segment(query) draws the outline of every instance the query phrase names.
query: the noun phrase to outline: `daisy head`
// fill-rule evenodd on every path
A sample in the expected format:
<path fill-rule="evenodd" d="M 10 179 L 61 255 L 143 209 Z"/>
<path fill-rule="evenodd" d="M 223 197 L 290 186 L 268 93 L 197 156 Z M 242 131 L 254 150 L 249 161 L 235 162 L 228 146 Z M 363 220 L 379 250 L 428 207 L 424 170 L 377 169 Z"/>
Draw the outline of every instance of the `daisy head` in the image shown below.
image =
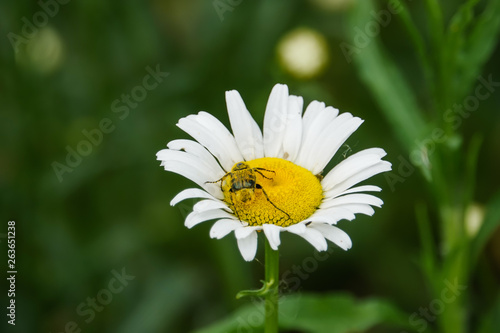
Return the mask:
<path fill-rule="evenodd" d="M 226 92 L 226 100 L 232 133 L 216 118 L 209 113 L 203 112 L 180 119 L 177 125 L 195 140 L 173 140 L 167 144 L 167 148 L 159 151 L 156 156 L 165 170 L 180 174 L 200 186 L 183 190 L 172 199 L 171 206 L 190 198 L 201 198 L 193 207 L 193 211 L 186 217 L 185 225 L 189 228 L 206 221 L 215 220 L 210 231 L 210 237 L 219 239 L 233 232 L 237 240 L 238 247 L 244 259 L 250 261 L 254 259 L 257 249 L 258 234 L 262 233 L 267 238 L 272 249 L 277 250 L 280 244 L 280 233 L 286 231 L 299 235 L 314 246 L 319 251 L 327 251 L 327 239 L 346 251 L 352 244 L 348 235 L 335 225 L 341 220 L 353 220 L 356 214 L 374 215 L 373 206 L 380 207 L 384 203 L 378 197 L 362 192 L 378 192 L 382 190 L 377 186 L 357 184 L 379 173 L 391 170 L 391 164 L 381 159 L 387 154 L 380 148 L 365 149 L 344 159 L 323 176 L 324 168 L 347 139 L 361 124 L 363 120 L 316 101 L 310 102 L 303 115 L 303 98 L 289 94 L 287 85 L 277 84 L 272 90 L 266 107 L 262 132 L 250 114 L 238 92 L 234 90 Z"/>

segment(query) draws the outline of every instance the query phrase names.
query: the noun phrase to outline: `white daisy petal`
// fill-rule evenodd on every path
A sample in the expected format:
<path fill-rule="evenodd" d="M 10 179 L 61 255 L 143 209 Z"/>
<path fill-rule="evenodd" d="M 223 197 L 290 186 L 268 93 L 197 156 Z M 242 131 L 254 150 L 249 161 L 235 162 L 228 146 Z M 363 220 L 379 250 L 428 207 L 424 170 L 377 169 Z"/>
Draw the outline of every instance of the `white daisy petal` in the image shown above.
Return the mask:
<path fill-rule="evenodd" d="M 338 110 L 328 107 L 321 113 L 321 117 L 325 118 L 324 122 L 314 124 L 315 131 L 309 143 L 309 147 L 304 147 L 305 150 L 302 157 L 305 161 L 307 167 L 313 174 L 317 174 L 322 171 L 325 166 L 334 154 L 347 138 L 355 129 L 355 124 L 362 122 L 359 118 L 355 118 L 349 113 L 344 113 L 337 116 Z"/>
<path fill-rule="evenodd" d="M 338 116 L 338 110 L 331 107 L 325 107 L 324 103 L 314 101 L 310 103 L 305 112 L 303 120 L 303 138 L 299 153 L 296 160 L 296 163 L 310 170 L 315 162 L 310 160 L 310 156 L 311 152 L 315 152 L 315 147 L 321 143 L 322 139 L 319 134 L 324 133 L 329 124 Z"/>
<path fill-rule="evenodd" d="M 185 226 L 190 229 L 191 228 L 198 224 L 209 220 L 223 218 L 234 219 L 234 215 L 231 214 L 223 210 L 218 209 L 214 210 L 199 212 L 191 212 L 186 218 L 185 222 Z"/>
<path fill-rule="evenodd" d="M 264 119 L 264 131 L 263 135 L 264 153 L 266 157 L 282 157 L 282 146 L 286 123 L 288 98 L 288 86 L 281 84 L 276 84 L 273 88 L 267 104 Z"/>
<path fill-rule="evenodd" d="M 287 116 L 284 136 L 283 141 L 283 146 L 284 154 L 283 158 L 294 162 L 297 157 L 302 139 L 302 115 L 303 101 L 302 97 L 292 96 L 292 95 L 288 97 L 288 112 Z"/>
<path fill-rule="evenodd" d="M 320 232 L 324 237 L 337 245 L 344 250 L 349 250 L 352 246 L 352 242 L 348 234 L 343 231 L 337 227 L 322 223 L 311 223 L 310 227 Z"/>
<path fill-rule="evenodd" d="M 211 169 L 217 179 L 221 178 L 225 173 L 215 158 L 207 149 L 197 142 L 191 140 L 181 139 L 170 141 L 167 145 L 168 148 L 174 150 L 181 150 L 186 152 L 199 158 L 206 165 Z"/>
<path fill-rule="evenodd" d="M 196 188 L 191 188 L 183 190 L 179 193 L 171 200 L 170 205 L 173 206 L 182 201 L 188 199 L 194 198 L 198 198 L 215 199 L 215 197 L 208 193 L 203 190 Z"/>
<path fill-rule="evenodd" d="M 325 120 L 324 116 L 328 116 L 332 120 L 338 115 L 338 111 L 332 107 L 333 113 L 329 111 L 325 113 L 324 110 L 326 107 L 325 103 L 317 101 L 312 101 L 307 107 L 304 113 L 303 120 L 304 129 L 308 130 L 314 127 L 313 122 L 317 122 L 321 123 L 321 121 L 318 121 L 318 117 L 321 120 Z M 335 110 L 337 111 L 335 114 Z"/>
<path fill-rule="evenodd" d="M 238 247 L 245 261 L 252 261 L 255 257 L 257 250 L 257 233 L 256 231 L 252 231 L 247 237 L 237 239 Z M 235 229 L 238 230 L 242 230 L 240 229 Z"/>
<path fill-rule="evenodd" d="M 222 219 L 215 222 L 210 231 L 210 237 L 213 238 L 220 239 L 224 237 L 231 232 L 238 228 L 241 228 L 242 226 L 241 222 L 237 220 L 231 219 Z"/>
<path fill-rule="evenodd" d="M 305 232 L 303 233 L 297 234 L 300 236 L 310 243 L 310 244 L 314 246 L 316 250 L 320 252 L 322 251 L 326 251 L 328 247 L 327 243 L 324 236 L 319 231 L 309 227 L 307 227 Z"/>
<path fill-rule="evenodd" d="M 232 130 L 238 147 L 245 160 L 249 160 L 264 157 L 262 132 L 246 107 L 240 95 L 236 90 L 226 91 L 226 102 Z"/>
<path fill-rule="evenodd" d="M 335 129 L 346 123 L 354 117 L 349 113 L 343 113 L 339 115 L 338 110 L 330 106 L 326 106 L 318 115 L 317 118 L 312 121 L 311 126 L 312 130 L 308 150 L 305 152 L 311 157 L 311 151 L 317 150 L 317 147 L 323 143 L 324 139 L 330 136 L 339 134 L 333 131 Z"/>
<path fill-rule="evenodd" d="M 337 165 L 326 175 L 322 181 L 322 185 L 325 191 L 327 191 L 337 184 L 342 182 L 348 178 L 361 171 L 380 162 L 385 153 L 381 148 L 373 148 L 371 149 L 366 149 L 350 156 Z"/>
<path fill-rule="evenodd" d="M 193 211 L 200 213 L 200 212 L 217 209 L 223 209 L 227 211 L 232 212 L 230 208 L 229 208 L 227 204 L 220 200 L 217 200 L 210 199 L 206 200 L 203 200 L 196 203 L 193 207 Z"/>
<path fill-rule="evenodd" d="M 177 126 L 194 138 L 211 152 L 218 160 L 221 165 L 226 171 L 231 169 L 234 164 L 243 160 L 233 136 L 223 124 L 215 117 L 205 112 L 200 112 L 196 115 L 191 115 L 179 120 Z"/>
<path fill-rule="evenodd" d="M 231 167 L 236 163 L 243 160 L 241 153 L 238 148 L 234 137 L 226 127 L 215 117 L 209 113 L 205 112 L 198 112 L 199 121 L 203 123 L 206 128 L 208 128 L 212 136 L 217 136 L 224 144 L 227 148 L 233 162 L 230 166 Z"/>
<path fill-rule="evenodd" d="M 310 171 L 314 174 L 317 174 L 321 172 L 338 150 L 355 130 L 360 126 L 363 121 L 357 117 L 352 117 L 345 121 L 341 121 L 343 115 L 348 115 L 345 113 L 336 118 L 326 130 L 330 132 L 322 137 L 325 138 L 317 145 L 310 155 L 315 154 L 314 164 Z"/>
<path fill-rule="evenodd" d="M 321 204 L 320 208 L 327 208 L 341 205 L 346 204 L 366 204 L 378 207 L 382 207 L 383 201 L 377 197 L 367 194 L 362 194 L 357 193 L 345 195 L 328 200 L 326 200 Z"/>
<path fill-rule="evenodd" d="M 278 246 L 280 245 L 280 233 L 284 228 L 281 227 L 276 225 L 270 224 L 264 224 L 263 226 L 263 230 L 269 242 L 270 246 L 273 250 L 278 250 Z"/>
<path fill-rule="evenodd" d="M 335 224 L 341 220 L 347 220 L 351 221 L 351 220 L 355 219 L 355 214 L 347 208 L 341 207 L 335 207 L 327 209 L 320 209 L 307 219 L 307 221 L 318 222 L 325 222 L 331 224 Z"/>
<path fill-rule="evenodd" d="M 219 185 L 211 183 L 206 183 L 206 180 L 215 179 L 216 175 L 213 170 L 212 170 L 201 162 L 198 158 L 185 152 L 166 149 L 157 152 L 158 159 L 162 159 L 162 165 L 165 170 L 179 174 L 191 180 L 217 198 L 222 198 L 223 195 Z"/>
<path fill-rule="evenodd" d="M 355 154 L 361 154 L 359 155 L 368 154 L 375 154 L 379 156 L 381 158 L 387 155 L 387 154 L 384 149 L 380 148 L 367 148 L 369 149 L 365 149 Z"/>
<path fill-rule="evenodd" d="M 305 222 L 301 222 L 284 228 L 286 229 L 286 230 L 293 233 L 298 234 L 304 233 L 306 231 L 306 227 Z"/>
<path fill-rule="evenodd" d="M 262 230 L 262 227 L 260 226 L 245 226 L 244 228 L 240 228 L 235 230 L 235 236 L 237 239 L 249 237 L 247 236 L 254 231 L 258 230 Z"/>
<path fill-rule="evenodd" d="M 381 161 L 376 164 L 372 166 L 366 168 L 360 171 L 346 179 L 342 182 L 337 184 L 331 188 L 326 192 L 325 196 L 335 196 L 339 195 L 344 191 L 348 189 L 354 185 L 375 175 L 384 172 L 391 170 L 391 163 L 385 161 Z"/>
<path fill-rule="evenodd" d="M 296 162 L 300 164 L 305 162 L 305 156 L 311 148 L 316 136 L 318 132 L 322 130 L 326 120 L 325 116 L 331 116 L 329 121 L 333 120 L 337 116 L 334 114 L 324 113 L 325 106 L 326 107 L 324 103 L 316 101 L 312 101 L 307 107 L 304 113 L 303 120 L 303 126 L 302 141 L 298 156 Z"/>
<path fill-rule="evenodd" d="M 354 214 L 358 214 L 358 213 L 366 215 L 371 216 L 373 215 L 375 211 L 370 205 L 366 204 L 346 204 L 339 206 L 334 207 L 336 208 L 342 208 L 348 210 Z"/>
<path fill-rule="evenodd" d="M 354 187 L 349 189 L 349 190 L 344 191 L 342 194 L 354 193 L 361 192 L 379 192 L 383 190 L 380 187 L 371 185 L 364 185 L 362 186 Z M 329 198 L 324 198 L 327 199 Z"/>

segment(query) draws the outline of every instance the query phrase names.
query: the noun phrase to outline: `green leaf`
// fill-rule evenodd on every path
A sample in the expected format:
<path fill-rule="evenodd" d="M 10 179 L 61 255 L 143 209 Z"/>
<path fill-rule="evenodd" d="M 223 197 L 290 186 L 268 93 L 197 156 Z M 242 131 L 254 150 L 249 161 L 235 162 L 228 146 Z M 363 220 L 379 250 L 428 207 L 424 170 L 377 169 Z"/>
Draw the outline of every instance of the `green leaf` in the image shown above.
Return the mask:
<path fill-rule="evenodd" d="M 409 10 L 405 1 L 401 0 L 394 1 L 397 3 L 400 9 L 398 17 L 401 21 L 414 47 L 421 65 L 424 72 L 426 83 L 429 87 L 431 91 L 434 91 L 434 87 L 435 83 L 434 75 L 429 57 L 429 53 L 425 44 L 424 38 L 420 33 L 415 23 L 412 18 Z"/>
<path fill-rule="evenodd" d="M 451 19 L 449 28 L 450 34 L 454 34 L 458 35 L 464 32 L 471 22 L 472 22 L 474 15 L 473 11 L 475 6 L 480 0 L 468 0 L 468 1 L 460 6 L 460 7 Z"/>
<path fill-rule="evenodd" d="M 207 327 L 195 331 L 195 333 L 233 333 L 240 332 L 257 333 L 263 331 L 264 319 L 264 301 L 254 298 L 253 297 L 252 303 L 244 305 L 234 312 L 226 317 Z"/>
<path fill-rule="evenodd" d="M 494 303 L 492 307 L 483 317 L 482 315 L 481 321 L 479 327 L 477 331 L 479 333 L 488 333 L 495 332 L 500 326 L 500 294 L 498 294 L 496 298 L 495 305 Z"/>
<path fill-rule="evenodd" d="M 313 333 L 336 333 L 361 332 L 377 325 L 385 325 L 403 328 L 409 328 L 408 315 L 398 309 L 388 301 L 372 298 L 359 301 L 349 294 L 328 294 L 324 295 L 306 294 L 295 294 L 288 296 L 281 296 L 279 306 L 279 323 L 281 329 L 290 329 Z M 262 332 L 262 327 L 264 320 L 264 302 L 254 302 L 241 308 L 226 318 L 205 329 L 201 329 L 196 333 L 205 333 Z"/>
<path fill-rule="evenodd" d="M 476 184 L 476 178 L 477 166 L 479 159 L 479 154 L 483 139 L 482 134 L 475 134 L 471 140 L 467 151 L 465 167 L 464 185 L 464 197 L 463 201 L 465 205 L 469 205 L 472 201 Z"/>
<path fill-rule="evenodd" d="M 428 215 L 428 211 L 427 206 L 422 202 L 418 202 L 415 208 L 416 212 L 416 216 L 419 233 L 421 244 L 421 261 L 422 267 L 429 281 L 433 281 L 435 279 L 436 271 L 437 271 L 436 256 L 437 251 L 434 243 L 434 239 L 433 235 L 430 221 Z"/>
<path fill-rule="evenodd" d="M 441 7 L 437 0 L 425 0 L 425 6 L 428 22 L 428 29 L 430 33 L 433 46 L 435 52 L 437 52 L 441 47 L 443 39 L 443 29 L 444 31 L 443 15 Z"/>
<path fill-rule="evenodd" d="M 447 80 L 441 83 L 445 84 L 451 92 L 451 100 L 447 100 L 447 104 L 443 105 L 443 107 L 449 107 L 448 103 L 461 97 L 461 93 L 469 91 L 467 90 L 463 90 L 463 82 L 451 79 L 457 75 L 457 71 L 460 70 L 461 54 L 461 50 L 463 50 L 466 38 L 466 30 L 472 22 L 474 15 L 473 10 L 478 1 L 479 0 L 469 0 L 458 9 L 451 19 L 447 32 L 446 38 L 444 42 L 440 47 L 443 54 L 443 61 L 440 67 L 443 77 Z"/>
<path fill-rule="evenodd" d="M 347 28 L 351 35 L 351 39 L 354 45 L 341 44 L 341 46 L 351 46 L 350 50 L 354 50 L 355 55 L 353 58 L 362 79 L 368 87 L 403 146 L 410 152 L 414 147 L 415 140 L 425 135 L 426 127 L 415 98 L 408 83 L 395 64 L 387 55 L 377 36 L 371 38 L 363 32 L 368 23 L 374 20 L 369 14 L 375 10 L 372 1 L 359 1 L 352 11 L 351 26 Z M 363 35 L 365 39 L 363 44 L 361 40 Z"/>
<path fill-rule="evenodd" d="M 486 208 L 486 212 L 484 220 L 476 236 L 472 242 L 471 251 L 472 249 L 471 255 L 472 254 L 471 258 L 472 260 L 471 267 L 472 267 L 492 234 L 500 224 L 500 192 L 496 192 L 498 193 L 491 199 Z"/>
<path fill-rule="evenodd" d="M 402 312 L 389 302 L 384 300 L 376 299 L 357 300 L 353 296 L 345 294 L 314 295 L 310 294 L 298 294 L 287 297 L 280 306 L 280 327 L 288 329 L 293 329 L 304 330 L 305 332 L 324 333 L 336 333 L 363 332 L 377 325 L 383 324 L 392 326 L 405 327 L 409 326 L 408 315 Z"/>
<path fill-rule="evenodd" d="M 479 75 L 484 64 L 490 57 L 498 41 L 500 30 L 500 0 L 490 0 L 483 12 L 477 19 L 468 37 L 464 42 L 463 52 L 456 54 L 461 77 L 457 82 L 459 83 L 458 88 L 463 90 L 458 92 L 457 99 L 465 96 L 470 90 L 472 85 Z M 468 16 L 464 16 L 464 20 L 470 20 Z"/>
<path fill-rule="evenodd" d="M 267 282 L 264 279 L 260 281 L 264 284 L 263 285 L 260 289 L 252 290 L 243 290 L 237 293 L 236 298 L 236 299 L 240 299 L 244 297 L 254 296 L 255 297 L 260 297 L 265 296 L 270 293 L 271 288 L 274 284 L 274 280 Z"/>

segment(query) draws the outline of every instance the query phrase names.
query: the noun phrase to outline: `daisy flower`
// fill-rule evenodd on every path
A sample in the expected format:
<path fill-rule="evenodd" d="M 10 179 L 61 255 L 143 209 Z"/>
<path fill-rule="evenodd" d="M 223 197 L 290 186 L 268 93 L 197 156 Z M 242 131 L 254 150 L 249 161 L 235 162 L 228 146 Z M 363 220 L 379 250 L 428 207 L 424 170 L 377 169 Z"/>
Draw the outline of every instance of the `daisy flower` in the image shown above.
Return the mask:
<path fill-rule="evenodd" d="M 323 170 L 348 137 L 360 126 L 363 120 L 346 112 L 339 114 L 338 110 L 317 101 L 310 102 L 302 116 L 303 97 L 289 95 L 287 85 L 277 84 L 272 90 L 266 107 L 262 132 L 247 109 L 239 93 L 234 90 L 226 92 L 226 101 L 232 133 L 216 118 L 205 111 L 180 119 L 176 125 L 196 140 L 173 140 L 167 144 L 167 149 L 160 150 L 156 156 L 165 170 L 179 174 L 191 180 L 201 188 L 184 189 L 172 199 L 171 205 L 175 205 L 185 199 L 200 198 L 184 221 L 188 229 L 208 220 L 216 220 L 210 230 L 210 237 L 220 239 L 234 231 L 239 250 L 246 261 L 252 261 L 256 255 L 258 234 L 262 233 L 267 239 L 271 248 L 276 251 L 280 244 L 280 233 L 285 231 L 301 236 L 319 251 L 327 250 L 327 239 L 346 251 L 352 244 L 348 235 L 335 225 L 341 220 L 353 220 L 357 213 L 373 216 L 374 210 L 371 206 L 380 207 L 384 202 L 376 196 L 361 192 L 380 192 L 381 188 L 370 185 L 354 186 L 377 174 L 391 170 L 391 164 L 381 159 L 387 154 L 380 148 L 365 149 L 344 159 L 322 177 Z"/>

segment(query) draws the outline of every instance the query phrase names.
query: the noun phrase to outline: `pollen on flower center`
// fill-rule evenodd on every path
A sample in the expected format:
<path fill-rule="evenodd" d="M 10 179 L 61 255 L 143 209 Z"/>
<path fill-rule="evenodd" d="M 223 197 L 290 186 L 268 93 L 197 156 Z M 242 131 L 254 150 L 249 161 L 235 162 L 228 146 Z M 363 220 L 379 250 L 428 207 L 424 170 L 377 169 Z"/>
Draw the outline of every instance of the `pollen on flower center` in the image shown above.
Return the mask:
<path fill-rule="evenodd" d="M 239 219 L 253 226 L 265 224 L 273 224 L 281 226 L 287 226 L 297 223 L 306 219 L 314 213 L 323 199 L 323 191 L 319 179 L 308 170 L 289 161 L 279 158 L 271 158 L 267 157 L 238 163 L 222 178 L 222 188 L 225 200 Z"/>

